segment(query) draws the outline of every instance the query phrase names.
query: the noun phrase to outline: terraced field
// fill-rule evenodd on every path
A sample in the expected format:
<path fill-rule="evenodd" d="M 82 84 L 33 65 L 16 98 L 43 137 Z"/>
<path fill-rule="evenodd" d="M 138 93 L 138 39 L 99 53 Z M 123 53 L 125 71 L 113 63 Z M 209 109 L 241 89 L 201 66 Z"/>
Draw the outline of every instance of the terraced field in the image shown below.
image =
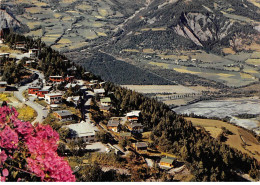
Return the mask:
<path fill-rule="evenodd" d="M 125 49 L 121 51 L 133 56 L 135 52 L 139 54 L 135 56 L 144 65 L 149 66 L 149 65 L 164 69 L 168 69 L 176 71 L 180 73 L 186 73 L 222 83 L 228 86 L 238 87 L 247 85 L 254 82 L 257 82 L 260 76 L 258 65 L 260 65 L 259 52 L 247 53 L 243 52 L 234 54 L 230 54 L 225 56 L 218 56 L 218 55 L 199 50 L 185 51 L 179 51 L 163 53 L 163 52 L 158 50 L 154 50 L 146 48 L 142 50 L 134 49 Z"/>
<path fill-rule="evenodd" d="M 115 29 L 117 25 L 121 23 L 126 15 L 123 14 L 125 10 L 117 10 L 114 0 L 106 0 L 102 1 L 98 0 L 88 0 L 84 1 L 80 0 L 65 0 L 49 2 L 44 2 L 40 0 L 27 0 L 19 1 L 11 0 L 3 3 L 7 5 L 11 5 L 15 3 L 21 10 L 24 9 L 24 13 L 15 16 L 19 21 L 27 25 L 30 30 L 31 31 L 25 35 L 40 37 L 47 44 L 60 51 L 65 51 L 69 49 L 76 49 L 88 45 L 87 40 L 92 40 L 101 37 L 106 37 L 110 31 Z M 127 13 L 131 14 L 135 11 L 133 7 L 128 7 Z M 136 6 L 142 5 L 142 2 L 138 2 Z M 130 4 L 129 2 L 124 4 Z"/>

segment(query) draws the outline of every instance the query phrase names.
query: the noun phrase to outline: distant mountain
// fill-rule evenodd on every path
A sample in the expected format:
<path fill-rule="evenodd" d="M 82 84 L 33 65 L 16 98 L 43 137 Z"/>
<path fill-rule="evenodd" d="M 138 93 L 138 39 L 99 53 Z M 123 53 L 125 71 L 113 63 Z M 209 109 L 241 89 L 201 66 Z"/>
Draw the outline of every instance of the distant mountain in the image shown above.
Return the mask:
<path fill-rule="evenodd" d="M 3 28 L 13 28 L 15 30 L 19 28 L 21 28 L 21 26 L 20 22 L 5 10 L 0 10 L 0 26 L 1 30 Z"/>
<path fill-rule="evenodd" d="M 234 51 L 238 51 L 244 49 L 243 45 L 255 43 L 258 44 L 260 40 L 260 12 L 258 7 L 248 1 L 242 0 L 238 0 L 234 1 L 230 0 L 174 0 L 155 0 L 146 8 L 138 14 L 126 24 L 121 31 L 121 36 L 114 45 L 116 49 L 126 49 L 130 48 L 137 49 L 143 48 L 164 49 L 175 49 L 180 47 L 184 49 L 199 49 L 211 50 L 220 52 L 223 47 L 231 47 Z"/>

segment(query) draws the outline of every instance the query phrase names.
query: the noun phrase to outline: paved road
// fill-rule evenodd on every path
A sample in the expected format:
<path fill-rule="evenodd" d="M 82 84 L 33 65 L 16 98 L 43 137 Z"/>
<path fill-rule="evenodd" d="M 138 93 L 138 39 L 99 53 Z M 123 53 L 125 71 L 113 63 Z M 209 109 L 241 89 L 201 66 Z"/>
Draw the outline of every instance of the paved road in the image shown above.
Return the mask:
<path fill-rule="evenodd" d="M 23 102 L 27 105 L 31 107 L 37 112 L 37 116 L 35 120 L 31 123 L 34 125 L 37 122 L 41 123 L 45 120 L 44 119 L 43 117 L 47 117 L 48 113 L 48 110 L 43 110 L 43 106 L 39 105 L 38 103 L 34 102 L 34 99 L 37 97 L 29 97 L 29 99 L 28 101 L 24 101 L 23 93 L 29 86 L 37 81 L 37 78 L 36 80 L 30 83 L 25 85 L 18 88 L 18 91 L 14 92 L 15 97 L 22 102 Z M 40 72 L 35 70 L 31 70 L 39 75 L 39 78 L 44 79 L 44 75 Z"/>

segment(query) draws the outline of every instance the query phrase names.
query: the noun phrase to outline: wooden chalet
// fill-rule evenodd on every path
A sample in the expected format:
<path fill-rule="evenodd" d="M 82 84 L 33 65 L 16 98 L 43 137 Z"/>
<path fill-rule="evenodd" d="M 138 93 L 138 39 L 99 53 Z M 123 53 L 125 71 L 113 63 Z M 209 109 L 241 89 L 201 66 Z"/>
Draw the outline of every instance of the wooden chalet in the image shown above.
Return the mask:
<path fill-rule="evenodd" d="M 54 112 L 54 116 L 60 120 L 61 121 L 70 121 L 74 119 L 74 115 L 70 112 L 72 111 L 66 110 L 62 110 L 60 111 L 56 111 Z"/>
<path fill-rule="evenodd" d="M 111 121 L 110 119 L 107 125 L 107 127 L 110 131 L 111 130 L 115 132 L 118 132 L 119 131 L 119 127 L 120 121 L 118 120 L 112 119 Z"/>
<path fill-rule="evenodd" d="M 127 114 L 126 116 L 128 121 L 133 122 L 138 122 L 140 115 L 140 113 L 141 111 L 136 110 L 128 113 Z"/>
<path fill-rule="evenodd" d="M 132 132 L 138 133 L 142 133 L 143 131 L 143 125 L 141 123 L 131 122 L 127 124 L 127 128 Z"/>
<path fill-rule="evenodd" d="M 133 143 L 133 147 L 134 147 L 136 151 L 143 151 L 147 150 L 148 146 L 146 142 L 136 142 L 138 143 Z"/>
<path fill-rule="evenodd" d="M 28 87 L 28 94 L 31 95 L 37 95 L 38 91 L 42 88 L 40 87 Z"/>
<path fill-rule="evenodd" d="M 166 156 L 167 157 L 161 158 L 160 163 L 159 163 L 161 168 L 165 169 L 169 169 L 174 167 L 174 164 L 176 160 L 176 158 L 174 158 Z"/>

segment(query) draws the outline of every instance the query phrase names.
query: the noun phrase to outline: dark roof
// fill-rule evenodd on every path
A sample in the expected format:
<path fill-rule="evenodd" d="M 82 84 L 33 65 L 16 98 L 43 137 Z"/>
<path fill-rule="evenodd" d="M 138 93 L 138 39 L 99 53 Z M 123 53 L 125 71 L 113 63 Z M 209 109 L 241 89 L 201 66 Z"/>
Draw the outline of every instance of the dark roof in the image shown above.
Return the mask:
<path fill-rule="evenodd" d="M 106 125 L 109 126 L 114 126 L 112 127 L 116 126 L 117 127 L 120 123 L 120 121 L 118 120 L 109 120 L 108 124 Z"/>
<path fill-rule="evenodd" d="M 74 115 L 68 110 L 62 110 L 60 111 L 55 111 L 55 113 L 56 113 L 62 117 L 63 116 L 69 116 Z"/>
<path fill-rule="evenodd" d="M 138 142 L 134 145 L 139 148 L 148 147 L 147 143 L 145 142 Z"/>
<path fill-rule="evenodd" d="M 27 87 L 30 89 L 41 89 L 41 87 L 37 86 L 33 87 Z"/>
<path fill-rule="evenodd" d="M 162 158 L 160 162 L 163 162 L 171 164 L 177 159 L 175 158 L 169 157 L 166 157 Z"/>
<path fill-rule="evenodd" d="M 123 137 L 131 137 L 131 132 L 120 132 L 120 136 Z"/>
<path fill-rule="evenodd" d="M 140 127 L 144 126 L 140 123 L 129 123 L 128 126 L 132 128 L 136 127 Z"/>

